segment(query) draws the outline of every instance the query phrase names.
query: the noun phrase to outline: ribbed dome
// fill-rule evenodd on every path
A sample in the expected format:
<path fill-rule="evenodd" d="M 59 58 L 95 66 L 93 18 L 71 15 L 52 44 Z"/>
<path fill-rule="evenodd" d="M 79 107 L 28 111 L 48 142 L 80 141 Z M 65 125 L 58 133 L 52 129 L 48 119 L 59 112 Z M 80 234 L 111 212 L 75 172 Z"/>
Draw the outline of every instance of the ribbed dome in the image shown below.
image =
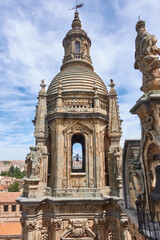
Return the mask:
<path fill-rule="evenodd" d="M 94 87 L 96 82 L 96 84 L 98 93 L 104 95 L 108 95 L 107 89 L 103 81 L 102 80 L 95 72 L 84 66 L 70 66 L 72 67 L 68 67 L 57 74 L 55 78 L 53 79 L 48 88 L 48 93 L 47 91 L 48 96 L 59 93 L 58 92 L 58 88 L 60 81 L 63 89 L 62 90 L 63 93 L 76 92 L 94 92 Z"/>

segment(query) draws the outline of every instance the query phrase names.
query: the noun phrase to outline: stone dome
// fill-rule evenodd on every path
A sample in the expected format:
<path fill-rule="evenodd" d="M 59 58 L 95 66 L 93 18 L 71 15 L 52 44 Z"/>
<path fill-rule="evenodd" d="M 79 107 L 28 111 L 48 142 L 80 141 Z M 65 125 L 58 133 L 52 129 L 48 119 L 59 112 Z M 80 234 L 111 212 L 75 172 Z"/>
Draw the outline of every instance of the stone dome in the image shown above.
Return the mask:
<path fill-rule="evenodd" d="M 107 89 L 104 83 L 100 77 L 92 70 L 87 67 L 78 65 L 76 66 L 71 66 L 64 69 L 59 73 L 57 74 L 50 84 L 47 92 L 48 96 L 55 95 L 53 94 L 58 94 L 58 89 L 60 82 L 62 86 L 62 92 L 63 94 L 72 93 L 72 94 L 80 92 L 81 94 L 82 92 L 89 93 L 94 93 L 94 89 L 95 83 L 97 88 L 97 93 L 104 96 L 108 95 Z"/>

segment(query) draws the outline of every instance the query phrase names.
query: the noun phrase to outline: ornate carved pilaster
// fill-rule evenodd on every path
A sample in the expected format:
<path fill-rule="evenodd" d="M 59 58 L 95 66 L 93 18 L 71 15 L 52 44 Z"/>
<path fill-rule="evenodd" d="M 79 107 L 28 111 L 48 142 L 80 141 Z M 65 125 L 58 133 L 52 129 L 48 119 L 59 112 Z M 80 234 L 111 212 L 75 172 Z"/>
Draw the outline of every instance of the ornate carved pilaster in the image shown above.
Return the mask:
<path fill-rule="evenodd" d="M 44 240 L 48 240 L 48 227 L 43 227 L 41 231 L 41 239 Z"/>
<path fill-rule="evenodd" d="M 97 235 L 97 239 L 100 240 L 106 239 L 105 238 L 105 229 L 106 217 L 106 213 L 104 210 L 103 214 L 99 215 L 98 214 L 95 218 L 95 222 L 94 220 L 97 234 L 95 235 Z"/>
<path fill-rule="evenodd" d="M 33 240 L 35 235 L 36 221 L 34 220 L 28 220 L 26 221 L 27 233 L 27 240 Z"/>

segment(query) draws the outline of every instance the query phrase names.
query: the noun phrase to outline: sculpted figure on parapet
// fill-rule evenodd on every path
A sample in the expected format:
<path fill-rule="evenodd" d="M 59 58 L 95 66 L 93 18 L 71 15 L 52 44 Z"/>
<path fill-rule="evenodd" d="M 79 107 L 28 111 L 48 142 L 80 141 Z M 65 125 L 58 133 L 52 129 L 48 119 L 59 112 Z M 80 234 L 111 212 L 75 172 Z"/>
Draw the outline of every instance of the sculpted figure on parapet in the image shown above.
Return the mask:
<path fill-rule="evenodd" d="M 134 65 L 135 69 L 139 69 L 142 72 L 143 76 L 143 84 L 148 84 L 148 81 L 152 81 L 153 80 L 157 77 L 160 77 L 160 73 L 158 69 L 159 69 L 160 65 L 160 61 L 159 57 L 160 53 L 160 48 L 159 48 L 156 46 L 157 40 L 155 36 L 154 35 L 150 35 L 145 29 L 145 22 L 141 20 L 139 20 L 136 25 L 137 37 L 136 36 L 135 47 L 135 63 Z"/>
<path fill-rule="evenodd" d="M 34 178 L 39 176 L 40 170 L 40 165 L 42 157 L 42 154 L 39 147 L 36 146 L 36 147 L 31 146 L 30 149 L 30 153 L 28 153 L 26 157 L 25 166 L 26 176 L 29 178 Z"/>

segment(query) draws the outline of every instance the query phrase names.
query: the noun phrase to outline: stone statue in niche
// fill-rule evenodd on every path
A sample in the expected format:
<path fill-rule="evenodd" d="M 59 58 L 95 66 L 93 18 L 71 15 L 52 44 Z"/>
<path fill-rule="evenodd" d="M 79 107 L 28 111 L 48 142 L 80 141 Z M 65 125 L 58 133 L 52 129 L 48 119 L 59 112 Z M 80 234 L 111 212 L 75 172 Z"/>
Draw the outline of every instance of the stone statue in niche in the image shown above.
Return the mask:
<path fill-rule="evenodd" d="M 30 153 L 28 153 L 26 157 L 25 166 L 26 176 L 29 178 L 37 178 L 39 176 L 40 172 L 40 165 L 42 158 L 42 153 L 39 147 L 37 146 L 35 147 L 31 146 L 30 149 Z"/>
<path fill-rule="evenodd" d="M 139 69 L 142 72 L 143 76 L 143 85 L 141 90 L 145 92 L 147 92 L 147 90 L 153 83 L 154 82 L 154 87 L 156 87 L 155 89 L 160 88 L 160 73 L 159 69 L 160 65 L 160 61 L 159 57 L 160 53 L 160 48 L 156 47 L 157 40 L 155 36 L 154 35 L 150 35 L 145 29 L 145 22 L 141 20 L 139 20 L 136 25 L 137 37 L 136 36 L 135 47 L 136 48 L 135 55 L 135 63 L 134 65 L 135 69 Z"/>

